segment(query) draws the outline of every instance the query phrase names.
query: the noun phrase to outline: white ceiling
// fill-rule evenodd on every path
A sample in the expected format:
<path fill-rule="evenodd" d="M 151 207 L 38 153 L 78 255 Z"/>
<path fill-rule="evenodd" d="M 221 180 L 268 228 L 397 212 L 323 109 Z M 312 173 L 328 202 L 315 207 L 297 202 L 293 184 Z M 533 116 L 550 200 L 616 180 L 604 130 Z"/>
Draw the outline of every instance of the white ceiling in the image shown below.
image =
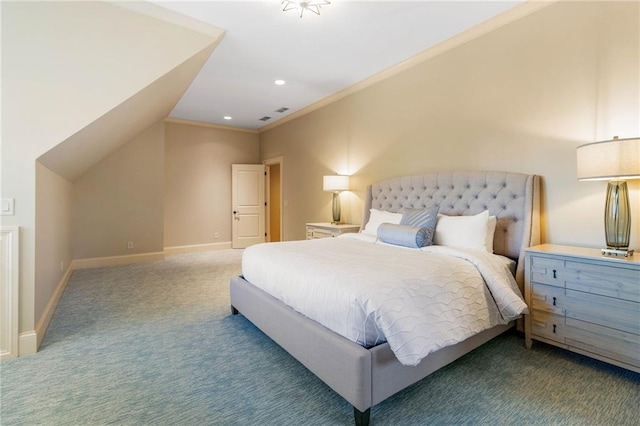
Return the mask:
<path fill-rule="evenodd" d="M 322 7 L 320 16 L 308 12 L 301 18 L 293 11 L 283 12 L 280 0 L 259 1 L 154 1 L 159 5 L 227 30 L 225 36 L 172 112 L 169 117 L 250 129 L 259 129 L 413 56 L 451 37 L 518 5 L 524 0 L 504 1 L 362 1 L 332 0 L 332 4 Z M 286 85 L 275 86 L 275 79 L 285 79 Z M 290 108 L 284 114 L 275 111 L 282 107 Z M 264 116 L 273 117 L 268 121 L 259 121 Z M 223 116 L 231 116 L 232 120 L 225 120 Z"/>

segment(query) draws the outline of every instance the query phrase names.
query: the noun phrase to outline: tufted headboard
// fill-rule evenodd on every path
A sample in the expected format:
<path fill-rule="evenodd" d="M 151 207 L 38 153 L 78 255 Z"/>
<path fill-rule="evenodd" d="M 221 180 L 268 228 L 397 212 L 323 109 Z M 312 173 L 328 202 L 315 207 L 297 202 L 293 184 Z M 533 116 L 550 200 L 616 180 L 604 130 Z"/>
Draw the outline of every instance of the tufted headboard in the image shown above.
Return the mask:
<path fill-rule="evenodd" d="M 505 172 L 469 171 L 459 172 L 437 172 L 389 179 L 367 187 L 362 226 L 368 222 L 371 208 L 399 213 L 403 207 L 420 208 L 439 206 L 439 213 L 450 215 L 473 215 L 489 209 L 489 214 L 497 216 L 497 222 L 494 239 L 494 252 L 517 260 L 516 279 L 522 290 L 523 285 L 524 249 L 540 243 L 540 176 Z"/>

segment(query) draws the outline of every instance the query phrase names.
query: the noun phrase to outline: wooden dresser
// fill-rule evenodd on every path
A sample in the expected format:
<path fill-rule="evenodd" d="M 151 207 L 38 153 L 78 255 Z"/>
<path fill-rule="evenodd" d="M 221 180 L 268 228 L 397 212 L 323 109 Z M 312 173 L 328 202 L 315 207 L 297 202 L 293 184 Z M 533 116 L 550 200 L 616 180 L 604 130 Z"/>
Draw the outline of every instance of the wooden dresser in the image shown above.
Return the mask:
<path fill-rule="evenodd" d="M 337 237 L 338 236 L 345 233 L 356 233 L 360 230 L 360 225 L 350 224 L 315 223 L 306 223 L 306 239 L 313 239 Z"/>
<path fill-rule="evenodd" d="M 531 313 L 525 317 L 525 336 L 527 348 L 531 348 L 532 339 L 548 343 L 635 371 L 640 372 L 640 254 L 626 258 L 602 256 L 600 250 L 566 246 L 544 244 L 527 249 L 525 257 L 525 298 Z"/>

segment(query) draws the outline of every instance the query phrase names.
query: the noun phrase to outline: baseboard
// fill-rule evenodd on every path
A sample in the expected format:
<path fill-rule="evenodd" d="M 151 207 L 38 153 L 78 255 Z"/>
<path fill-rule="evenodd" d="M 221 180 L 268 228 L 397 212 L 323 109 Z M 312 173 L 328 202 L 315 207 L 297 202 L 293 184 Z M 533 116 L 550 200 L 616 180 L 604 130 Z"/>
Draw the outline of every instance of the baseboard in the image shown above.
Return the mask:
<path fill-rule="evenodd" d="M 180 246 L 164 247 L 164 255 L 170 255 L 190 253 L 209 251 L 217 250 L 228 249 L 232 248 L 232 244 L 229 240 L 228 242 L 212 243 L 204 244 L 188 245 Z"/>
<path fill-rule="evenodd" d="M 19 357 L 35 354 L 38 348 L 38 341 L 37 334 L 35 330 L 27 332 L 21 333 L 19 335 Z"/>
<path fill-rule="evenodd" d="M 130 255 L 115 256 L 96 258 L 76 259 L 72 261 L 72 270 L 110 266 L 157 261 L 165 259 L 165 252 L 154 252 L 152 253 L 146 253 Z"/>
<path fill-rule="evenodd" d="M 37 349 L 39 350 L 41 344 L 44 338 L 52 317 L 73 272 L 73 264 L 71 263 L 61 278 L 57 286 L 44 311 L 36 325 L 35 332 L 37 336 Z"/>

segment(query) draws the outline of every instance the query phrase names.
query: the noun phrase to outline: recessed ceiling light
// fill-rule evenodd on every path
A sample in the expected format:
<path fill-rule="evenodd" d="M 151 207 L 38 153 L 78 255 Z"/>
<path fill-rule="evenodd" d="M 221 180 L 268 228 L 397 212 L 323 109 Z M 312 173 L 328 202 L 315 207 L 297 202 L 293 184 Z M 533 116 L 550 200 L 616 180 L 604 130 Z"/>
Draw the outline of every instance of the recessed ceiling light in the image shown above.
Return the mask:
<path fill-rule="evenodd" d="M 284 85 L 286 83 L 285 80 L 279 79 L 277 80 L 276 80 L 273 82 L 277 85 Z"/>
<path fill-rule="evenodd" d="M 223 118 L 226 120 L 230 120 L 233 118 L 230 116 L 224 116 Z"/>

